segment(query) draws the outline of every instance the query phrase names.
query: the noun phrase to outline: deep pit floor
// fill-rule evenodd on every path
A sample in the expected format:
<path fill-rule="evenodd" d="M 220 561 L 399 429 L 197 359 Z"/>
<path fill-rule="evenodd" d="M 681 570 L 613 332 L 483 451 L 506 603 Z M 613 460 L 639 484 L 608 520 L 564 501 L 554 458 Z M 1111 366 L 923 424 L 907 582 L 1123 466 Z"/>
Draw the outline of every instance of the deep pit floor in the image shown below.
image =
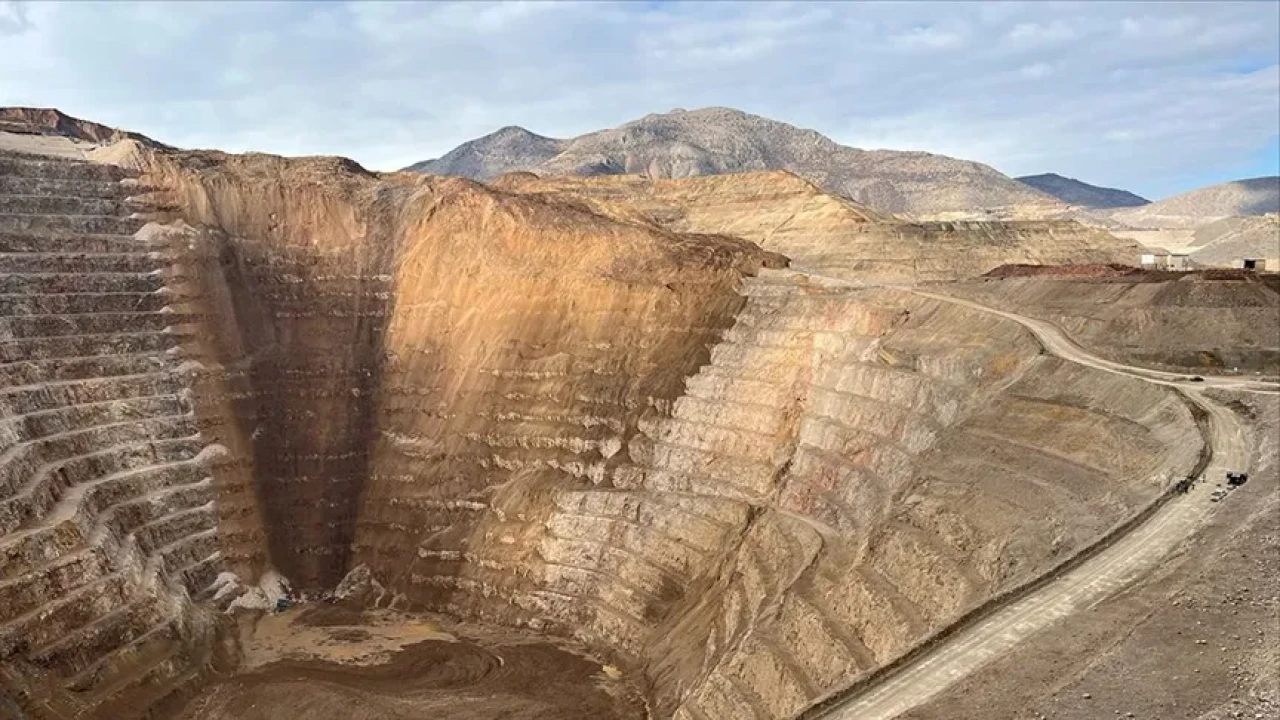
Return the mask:
<path fill-rule="evenodd" d="M 355 612 L 335 606 L 306 606 L 276 615 L 268 614 L 245 624 L 241 640 L 243 656 L 238 673 L 214 680 L 175 717 L 184 720 L 277 720 L 288 716 L 316 720 L 432 719 L 443 718 L 496 719 L 608 718 L 638 720 L 647 716 L 641 696 L 620 672 L 573 649 L 531 634 L 454 624 L 439 618 L 380 611 Z"/>

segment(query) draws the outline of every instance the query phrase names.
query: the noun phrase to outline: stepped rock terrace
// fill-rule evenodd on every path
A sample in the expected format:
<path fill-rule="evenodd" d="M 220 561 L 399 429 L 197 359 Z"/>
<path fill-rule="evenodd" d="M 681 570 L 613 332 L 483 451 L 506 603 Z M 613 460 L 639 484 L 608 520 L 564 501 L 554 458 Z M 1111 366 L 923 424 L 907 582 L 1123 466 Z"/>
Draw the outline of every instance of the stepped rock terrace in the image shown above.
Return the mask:
<path fill-rule="evenodd" d="M 0 686 L 27 717 L 273 717 L 302 710 L 316 717 L 387 717 L 393 708 L 479 717 L 568 717 L 787 718 L 899 656 L 985 599 L 1038 575 L 1137 512 L 1195 466 L 1205 446 L 1193 412 L 1177 391 L 1055 359 L 1018 323 L 893 287 L 834 283 L 813 268 L 872 268 L 805 246 L 805 234 L 740 232 L 710 219 L 761 188 L 732 189 L 733 177 L 663 182 L 690 194 L 683 220 L 611 204 L 617 178 L 574 192 L 404 174 L 374 175 L 345 160 L 169 151 L 126 141 L 119 166 L 0 152 Z M 1026 259 L 1027 229 L 925 229 L 982 246 L 981 267 Z M 833 214 L 892 236 L 900 227 L 846 202 L 803 197 L 792 213 L 803 220 Z M 935 277 L 937 245 L 912 239 L 914 277 Z M 248 622 L 286 593 L 300 608 Z M 1087 236 L 1101 262 L 1122 250 Z M 802 191 L 777 177 L 779 198 Z"/>

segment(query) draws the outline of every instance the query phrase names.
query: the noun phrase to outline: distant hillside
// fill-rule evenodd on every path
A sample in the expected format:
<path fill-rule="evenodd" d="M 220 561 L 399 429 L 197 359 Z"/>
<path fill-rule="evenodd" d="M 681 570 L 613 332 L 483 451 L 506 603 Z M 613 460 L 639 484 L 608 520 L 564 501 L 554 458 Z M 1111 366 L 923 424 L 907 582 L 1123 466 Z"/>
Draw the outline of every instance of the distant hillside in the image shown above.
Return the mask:
<path fill-rule="evenodd" d="M 1124 190 L 1093 185 L 1074 179 L 1051 173 L 1019 177 L 1016 180 L 1071 205 L 1093 210 L 1121 208 L 1147 205 L 1150 201 L 1135 194 Z"/>
<path fill-rule="evenodd" d="M 1280 257 L 1280 215 L 1269 214 L 1264 216 L 1232 217 L 1221 219 L 1197 228 L 1189 248 L 1192 260 L 1202 265 L 1217 266 L 1231 266 L 1242 258 L 1271 258 Z"/>
<path fill-rule="evenodd" d="M 489 180 L 511 170 L 535 167 L 557 155 L 567 143 L 563 141 L 541 136 L 518 127 L 508 126 L 481 138 L 464 143 L 440 158 L 421 162 L 408 166 L 403 170 L 423 173 L 466 177 L 479 180 Z"/>
<path fill-rule="evenodd" d="M 1257 216 L 1280 211 L 1280 175 L 1242 180 L 1214 185 L 1194 190 L 1137 208 L 1119 210 L 1112 213 L 1114 219 L 1136 228 L 1194 228 L 1222 218 L 1242 216 Z"/>
<path fill-rule="evenodd" d="M 538 174 L 588 176 L 634 174 L 655 178 L 678 178 L 766 170 L 788 170 L 833 191 L 880 211 L 921 217 L 939 213 L 992 209 L 1026 209 L 1030 215 L 1046 215 L 1066 209 L 1060 201 L 980 163 L 927 153 L 886 150 L 867 151 L 841 145 L 819 133 L 726 107 L 649 115 L 627 124 L 566 140 L 547 138 L 512 126 L 463 145 L 440 158 L 413 164 L 405 170 L 467 177 L 485 182 L 509 171 L 531 171 Z"/>
<path fill-rule="evenodd" d="M 635 175 L 584 177 L 566 176 L 540 177 L 527 173 L 513 173 L 494 180 L 493 187 L 504 191 L 578 202 L 603 215 L 638 224 L 653 224 L 676 232 L 733 236 L 753 241 L 766 250 L 786 255 L 797 267 L 833 276 L 872 282 L 903 283 L 952 281 L 979 275 L 1003 264 L 1136 264 L 1142 251 L 1137 244 L 1068 220 L 1001 222 L 965 221 L 905 222 L 885 217 L 842 196 L 824 190 L 788 171 L 768 171 L 676 179 L 648 180 Z"/>

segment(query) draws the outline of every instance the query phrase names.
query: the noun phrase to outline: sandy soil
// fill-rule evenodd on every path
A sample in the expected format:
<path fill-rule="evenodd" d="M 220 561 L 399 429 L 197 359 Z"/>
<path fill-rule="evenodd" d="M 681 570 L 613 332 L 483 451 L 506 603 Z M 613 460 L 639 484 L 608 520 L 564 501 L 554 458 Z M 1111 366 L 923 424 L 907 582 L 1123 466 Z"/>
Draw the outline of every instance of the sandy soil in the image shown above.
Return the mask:
<path fill-rule="evenodd" d="M 433 618 L 380 611 L 359 613 L 332 606 L 310 606 L 245 622 L 243 639 L 244 662 L 239 673 L 212 683 L 177 716 L 183 720 L 272 720 L 297 717 L 312 720 L 361 720 L 449 718 L 506 719 L 644 718 L 646 713 L 637 693 L 616 670 L 572 649 L 506 630 L 498 632 L 460 626 Z"/>
<path fill-rule="evenodd" d="M 390 662 L 395 654 L 407 647 L 429 640 L 448 642 L 458 642 L 455 636 L 442 630 L 439 625 L 425 618 L 386 611 L 370 611 L 357 615 L 333 606 L 305 606 L 284 613 L 265 615 L 246 628 L 245 654 L 241 666 L 242 670 L 251 670 L 282 661 L 317 661 L 355 666 L 371 666 Z"/>

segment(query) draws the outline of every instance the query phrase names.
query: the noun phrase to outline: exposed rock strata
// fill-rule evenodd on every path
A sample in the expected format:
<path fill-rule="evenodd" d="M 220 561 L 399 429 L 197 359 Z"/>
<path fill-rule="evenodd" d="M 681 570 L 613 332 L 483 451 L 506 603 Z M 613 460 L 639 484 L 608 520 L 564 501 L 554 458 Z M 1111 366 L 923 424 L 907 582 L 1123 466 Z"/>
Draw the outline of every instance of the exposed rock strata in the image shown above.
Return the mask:
<path fill-rule="evenodd" d="M 55 109 L 49 108 L 3 107 L 0 111 L 0 132 L 37 135 L 57 136 L 90 143 L 110 143 L 126 140 L 136 141 L 155 147 L 160 145 L 151 139 L 139 134 L 105 126 L 101 124 L 69 116 Z"/>
<path fill-rule="evenodd" d="M 632 185 L 628 178 L 537 188 L 405 175 L 375 176 L 345 161 L 138 150 L 131 156 L 155 206 L 199 229 L 166 235 L 169 255 L 137 257 L 138 222 L 93 201 L 65 204 L 63 181 L 93 166 L 45 162 L 39 168 L 40 198 L 6 199 L 2 347 L 23 348 L 4 362 L 15 414 L 66 412 L 83 430 L 61 438 L 63 425 L 18 430 L 9 444 L 33 455 L 5 469 L 18 484 L 38 481 L 43 461 L 135 445 L 149 448 L 139 462 L 210 467 L 185 504 L 147 507 L 199 519 L 167 525 L 177 539 L 136 529 L 138 566 L 161 569 L 155 599 L 184 619 L 223 568 L 244 578 L 276 570 L 312 596 L 332 589 L 355 567 L 380 589 L 369 600 L 575 638 L 645 678 L 659 716 L 781 718 L 895 656 L 984 597 L 1041 571 L 1117 522 L 1191 467 L 1201 447 L 1191 414 L 1172 391 L 1052 360 L 1019 325 L 891 288 L 853 290 L 779 268 L 784 260 L 726 232 L 852 277 L 920 279 L 939 275 L 931 243 L 907 243 L 911 270 L 859 264 L 876 242 L 831 249 L 877 224 L 877 215 L 787 175 Z M 75 659 L 40 664 L 43 650 L 13 642 L 0 650 L 32 673 L 7 681 L 45 688 L 42 672 L 80 671 L 122 644 L 144 646 L 145 683 L 107 686 L 133 709 L 180 694 L 204 665 L 176 640 L 194 633 L 146 634 L 150 615 L 101 645 L 75 643 Z M 54 594 L 69 633 L 116 607 L 123 588 L 93 600 L 56 578 L 22 574 L 12 597 Z M 969 255 L 1003 259 L 1031 245 L 983 235 Z M 6 532 L 43 523 L 19 495 L 9 494 Z M 94 415 L 86 403 L 143 397 L 127 417 Z M 74 489 L 112 468 L 87 467 L 56 482 Z M 25 625 L 5 624 L 0 637 L 28 637 Z M 27 548 L 23 534 L 8 534 L 2 547 Z M 152 362 L 167 363 L 153 382 L 145 371 Z M 149 295 L 165 287 L 168 311 Z"/>
<path fill-rule="evenodd" d="M 215 504 L 225 469 L 234 464 L 215 436 L 220 418 L 200 413 L 188 370 L 201 317 L 172 292 L 181 275 L 174 259 L 180 248 L 130 235 L 141 227 L 124 198 L 135 190 L 128 173 L 109 167 L 0 153 L 0 417 L 0 679 L 0 687 L 16 694 L 18 702 L 53 717 L 127 715 L 138 708 L 181 702 L 213 652 L 209 621 L 191 598 L 222 569 Z"/>
<path fill-rule="evenodd" d="M 769 258 L 752 246 L 733 239 L 681 235 L 618 223 L 569 205 L 498 194 L 466 180 L 395 176 L 379 181 L 354 167 L 314 161 L 210 155 L 154 156 L 147 178 L 174 191 L 164 196 L 192 221 L 221 229 L 229 238 L 223 252 L 248 379 L 238 418 L 254 439 L 254 486 L 277 569 L 302 588 L 328 589 L 360 561 L 405 578 L 457 577 L 461 547 L 499 488 L 515 496 L 540 492 L 543 484 L 598 482 L 611 455 L 641 419 L 668 404 L 742 301 L 732 290 L 737 278 Z M 453 592 L 427 585 L 426 595 Z M 411 547 L 415 563 L 397 555 Z"/>
<path fill-rule="evenodd" d="M 604 535 L 630 552 L 623 563 L 581 551 L 573 560 L 599 573 L 582 581 L 597 602 L 577 605 L 586 637 L 635 636 L 663 711 L 682 717 L 790 716 L 811 699 L 903 652 L 911 643 L 997 589 L 1031 576 L 1118 521 L 1192 464 L 1200 443 L 1188 411 L 1174 395 L 1133 381 L 1106 377 L 1037 355 L 1034 343 L 1014 325 L 896 293 L 833 291 L 784 278 L 766 277 L 748 282 L 749 303 L 667 419 L 654 424 L 628 446 L 631 462 L 614 473 L 614 491 L 562 498 L 562 509 L 548 526 L 553 542 Z M 663 586 L 637 571 L 665 574 L 666 585 L 691 588 L 656 624 L 638 610 L 657 602 Z"/>

